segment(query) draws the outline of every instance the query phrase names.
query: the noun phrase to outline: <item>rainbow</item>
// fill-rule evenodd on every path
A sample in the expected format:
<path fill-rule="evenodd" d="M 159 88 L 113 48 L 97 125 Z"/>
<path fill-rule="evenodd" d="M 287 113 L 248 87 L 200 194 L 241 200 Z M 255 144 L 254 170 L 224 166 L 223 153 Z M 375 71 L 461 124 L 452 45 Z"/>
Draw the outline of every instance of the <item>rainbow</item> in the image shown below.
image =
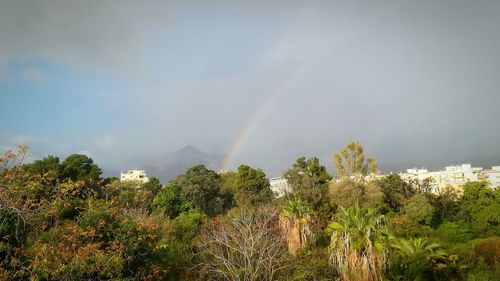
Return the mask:
<path fill-rule="evenodd" d="M 291 89 L 299 79 L 314 66 L 325 55 L 332 52 L 343 43 L 345 43 L 352 39 L 364 25 L 361 22 L 357 28 L 346 30 L 343 38 L 338 37 L 339 40 L 336 46 L 328 48 L 324 48 L 315 54 L 317 55 L 298 68 L 288 76 L 282 84 L 272 91 L 269 99 L 248 119 L 247 123 L 243 126 L 241 131 L 237 134 L 233 143 L 230 147 L 229 152 L 222 162 L 221 169 L 223 170 L 229 170 L 240 151 L 257 127 L 261 121 L 275 104 L 279 100 L 284 96 L 289 93 Z"/>
<path fill-rule="evenodd" d="M 235 140 L 230 147 L 229 152 L 222 162 L 221 169 L 223 171 L 229 170 L 233 164 L 234 160 L 246 142 L 251 136 L 261 121 L 278 101 L 287 94 L 288 94 L 297 81 L 307 72 L 309 71 L 322 55 L 318 55 L 307 63 L 298 68 L 286 78 L 282 84 L 272 91 L 270 96 L 262 106 L 252 115 L 236 136 Z"/>

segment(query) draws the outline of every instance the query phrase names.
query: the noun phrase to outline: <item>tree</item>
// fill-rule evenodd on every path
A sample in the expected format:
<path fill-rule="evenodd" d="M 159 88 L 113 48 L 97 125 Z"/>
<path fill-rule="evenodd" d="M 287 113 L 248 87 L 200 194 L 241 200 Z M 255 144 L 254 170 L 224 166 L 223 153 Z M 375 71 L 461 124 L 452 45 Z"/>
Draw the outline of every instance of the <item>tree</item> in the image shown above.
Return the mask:
<path fill-rule="evenodd" d="M 376 160 L 374 157 L 368 157 L 367 161 L 367 174 L 370 175 L 377 175 L 380 173 L 377 161 Z"/>
<path fill-rule="evenodd" d="M 376 162 L 375 158 L 372 157 L 365 161 L 365 158 L 363 146 L 358 142 L 350 142 L 344 147 L 340 153 L 334 153 L 334 164 L 340 177 L 344 178 L 361 179 L 365 176 L 371 174 L 378 174 L 378 166 Z"/>
<path fill-rule="evenodd" d="M 384 217 L 378 214 L 375 209 L 363 209 L 356 205 L 347 209 L 341 208 L 337 216 L 336 220 L 329 225 L 329 229 L 333 231 L 331 238 L 330 251 L 330 261 L 335 267 L 342 280 L 347 281 L 374 281 L 383 279 L 383 271 L 385 267 L 387 250 L 385 246 L 385 236 Z"/>
<path fill-rule="evenodd" d="M 440 238 L 440 240 L 447 243 L 452 244 L 466 243 L 473 238 L 473 234 L 469 225 L 468 225 L 462 221 L 456 222 L 446 221 L 439 225 L 437 230 L 437 234 Z"/>
<path fill-rule="evenodd" d="M 424 195 L 416 194 L 409 199 L 407 203 L 403 207 L 403 211 L 408 217 L 417 222 L 423 224 L 429 225 L 433 218 L 435 210 L 433 206 L 430 204 L 428 199 Z"/>
<path fill-rule="evenodd" d="M 119 181 L 120 181 L 120 179 L 114 176 L 112 176 L 104 178 L 102 182 L 102 186 L 105 186 L 114 182 Z"/>
<path fill-rule="evenodd" d="M 240 165 L 236 174 L 236 178 L 235 182 L 236 186 L 236 202 L 238 206 L 250 205 L 254 205 L 271 201 L 273 196 L 268 179 L 266 177 L 265 173 L 260 169 L 254 169 L 248 166 L 244 165 Z"/>
<path fill-rule="evenodd" d="M 463 195 L 461 199 L 462 210 L 462 216 L 472 227 L 477 234 L 485 234 L 489 232 L 496 235 L 500 235 L 500 188 L 494 189 L 490 188 L 486 182 L 471 182 L 465 184 Z"/>
<path fill-rule="evenodd" d="M 326 195 L 329 182 L 332 178 L 326 170 L 324 166 L 320 165 L 318 158 L 314 157 L 306 160 L 305 157 L 299 157 L 293 165 L 292 168 L 285 172 L 284 176 L 287 180 L 291 188 L 291 193 L 289 197 L 297 198 L 307 203 L 315 210 L 319 210 L 325 203 Z"/>
<path fill-rule="evenodd" d="M 378 184 L 381 190 L 384 194 L 384 200 L 387 204 L 394 212 L 398 212 L 406 200 L 411 197 L 414 193 L 410 185 L 403 180 L 398 174 L 393 173 L 379 180 Z"/>
<path fill-rule="evenodd" d="M 286 244 L 279 230 L 279 221 L 277 212 L 269 209 L 261 209 L 257 210 L 241 209 L 229 213 L 225 221 L 217 220 L 205 228 L 198 244 L 198 265 L 203 275 L 203 280 L 227 280 L 231 281 L 244 280 L 276 280 L 286 265 L 285 262 Z"/>
<path fill-rule="evenodd" d="M 221 181 L 219 175 L 213 171 L 206 169 L 206 167 L 202 165 L 198 165 L 188 169 L 184 175 L 181 175 L 174 180 L 175 184 L 181 189 L 181 200 L 184 202 L 189 203 L 192 208 L 197 208 L 201 210 L 207 215 L 212 217 L 222 213 L 227 205 L 222 194 L 220 192 Z"/>
<path fill-rule="evenodd" d="M 329 196 L 332 202 L 338 207 L 342 207 L 346 208 L 355 205 L 367 208 L 379 208 L 385 210 L 384 196 L 376 182 L 366 182 L 356 181 L 349 179 L 343 179 L 337 182 L 331 182 L 329 189 Z"/>
<path fill-rule="evenodd" d="M 150 177 L 148 181 L 142 185 L 142 189 L 143 188 L 149 191 L 154 195 L 155 195 L 161 190 L 162 186 L 158 178 L 154 177 Z"/>
<path fill-rule="evenodd" d="M 220 174 L 221 182 L 221 192 L 225 193 L 236 194 L 237 190 L 236 191 L 237 183 L 237 172 L 229 171 Z"/>
<path fill-rule="evenodd" d="M 0 157 L 0 173 L 1 173 L 7 170 L 10 170 L 18 168 L 22 166 L 27 158 L 32 155 L 30 148 L 26 145 L 20 145 L 14 150 L 10 150 L 12 149 L 5 150 L 3 155 L 1 156 Z"/>
<path fill-rule="evenodd" d="M 281 226 L 287 238 L 289 252 L 292 256 L 296 256 L 299 249 L 305 247 L 314 237 L 310 228 L 311 218 L 311 212 L 306 204 L 299 199 L 287 201 L 282 210 L 280 218 Z"/>
<path fill-rule="evenodd" d="M 435 208 L 440 220 L 454 220 L 458 219 L 460 212 L 460 195 L 458 191 L 454 188 L 450 186 L 443 189 L 434 197 L 433 204 Z"/>
<path fill-rule="evenodd" d="M 153 208 L 162 208 L 165 215 L 172 219 L 176 217 L 183 212 L 188 211 L 191 207 L 191 203 L 183 200 L 181 186 L 177 185 L 175 181 L 171 181 L 171 182 L 164 186 L 156 195 L 153 201 Z"/>
<path fill-rule="evenodd" d="M 72 154 L 65 159 L 61 164 L 61 178 L 66 179 L 70 179 L 73 181 L 77 181 L 81 180 L 91 184 L 95 184 L 99 183 L 102 170 L 95 164 L 91 158 L 85 155 L 79 154 Z"/>
<path fill-rule="evenodd" d="M 364 203 L 364 193 L 365 185 L 361 182 L 355 181 L 348 179 L 344 179 L 337 182 L 330 183 L 329 190 L 329 196 L 332 202 L 337 206 L 347 208 L 354 205 L 360 205 Z"/>
<path fill-rule="evenodd" d="M 10 246 L 15 246 L 19 245 L 24 241 L 25 235 L 27 231 L 27 225 L 21 213 L 17 209 L 0 206 L 0 243 L 6 243 Z M 0 249 L 0 254 L 1 252 L 6 249 Z"/>
<path fill-rule="evenodd" d="M 44 280 L 101 280 L 118 278 L 123 277 L 122 272 L 126 265 L 124 258 L 122 256 L 123 247 L 119 247 L 119 243 L 113 243 L 109 246 L 104 243 L 95 240 L 96 235 L 91 228 L 81 229 L 74 221 L 65 221 L 49 230 L 26 249 L 27 257 L 30 262 L 29 274 L 25 279 Z"/>
<path fill-rule="evenodd" d="M 153 201 L 155 196 L 152 190 L 148 188 L 144 184 L 133 181 L 113 181 L 113 182 L 104 186 L 100 188 L 100 192 L 105 201 L 110 203 L 114 206 L 129 210 L 134 209 L 140 210 L 148 213 L 151 209 Z"/>
<path fill-rule="evenodd" d="M 31 174 L 34 174 L 43 175 L 50 172 L 54 173 L 54 174 L 57 178 L 60 174 L 61 167 L 60 166 L 59 158 L 51 155 L 48 156 L 43 158 L 44 159 L 34 161 L 33 163 L 25 165 L 26 170 Z"/>

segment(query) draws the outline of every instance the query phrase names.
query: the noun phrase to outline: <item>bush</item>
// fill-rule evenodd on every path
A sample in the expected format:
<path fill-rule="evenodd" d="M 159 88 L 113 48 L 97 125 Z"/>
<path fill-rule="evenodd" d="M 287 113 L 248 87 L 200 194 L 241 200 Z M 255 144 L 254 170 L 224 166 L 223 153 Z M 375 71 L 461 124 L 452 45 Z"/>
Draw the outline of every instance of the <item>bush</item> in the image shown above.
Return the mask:
<path fill-rule="evenodd" d="M 0 208 L 0 242 L 5 242 L 11 245 L 18 245 L 24 240 L 26 232 L 26 227 L 25 222 L 22 216 L 19 212 L 14 209 L 10 208 Z"/>
<path fill-rule="evenodd" d="M 192 209 L 187 212 L 181 214 L 173 220 L 173 223 L 175 231 L 175 238 L 185 242 L 191 242 L 195 237 L 197 235 L 204 220 L 208 218 L 204 213 L 197 209 Z"/>
<path fill-rule="evenodd" d="M 301 280 L 322 281 L 337 280 L 337 275 L 333 267 L 328 262 L 328 254 L 326 250 L 312 249 L 306 249 L 299 251 L 298 256 L 294 260 L 290 262 L 290 265 L 278 280 L 287 281 L 297 281 Z"/>
<path fill-rule="evenodd" d="M 115 233 L 115 230 L 118 226 L 116 215 L 114 214 L 113 210 L 110 210 L 104 202 L 99 200 L 91 201 L 89 204 L 88 210 L 82 213 L 78 221 L 78 225 L 84 230 L 90 228 L 94 230 L 97 236 L 94 236 L 93 239 L 106 240 L 112 239 Z"/>
<path fill-rule="evenodd" d="M 394 235 L 398 237 L 408 238 L 417 237 L 424 237 L 429 236 L 432 230 L 429 226 L 425 226 L 418 223 L 412 220 L 408 216 L 402 215 L 391 218 L 389 222 L 390 228 Z"/>
<path fill-rule="evenodd" d="M 465 243 L 473 238 L 473 234 L 468 226 L 461 222 L 444 222 L 438 227 L 437 232 L 438 237 L 443 241 L 450 244 Z"/>
<path fill-rule="evenodd" d="M 477 260 L 481 258 L 487 266 L 488 266 L 496 273 L 500 274 L 500 237 L 496 236 L 494 237 L 490 237 L 485 239 L 481 239 L 472 241 L 468 244 L 469 252 L 470 250 L 472 260 Z"/>

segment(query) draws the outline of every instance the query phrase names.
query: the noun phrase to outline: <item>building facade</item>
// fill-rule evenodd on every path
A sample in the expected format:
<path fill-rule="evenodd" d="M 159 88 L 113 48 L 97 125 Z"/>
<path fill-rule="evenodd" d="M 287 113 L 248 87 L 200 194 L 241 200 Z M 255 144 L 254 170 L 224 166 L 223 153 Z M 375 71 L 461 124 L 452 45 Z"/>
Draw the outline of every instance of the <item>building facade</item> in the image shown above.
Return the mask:
<path fill-rule="evenodd" d="M 432 171 L 425 169 L 419 169 L 415 168 L 409 169 L 405 173 L 401 173 L 400 176 L 407 181 L 421 181 L 428 179 L 430 180 L 431 187 L 434 192 L 438 192 L 440 189 L 451 186 L 459 191 L 462 191 L 462 186 L 468 182 L 477 181 L 481 179 L 482 168 L 472 167 L 471 164 L 462 164 L 458 165 L 446 166 L 444 170 Z"/>
<path fill-rule="evenodd" d="M 281 197 L 290 192 L 291 192 L 291 189 L 286 178 L 282 177 L 277 177 L 273 178 L 269 179 L 271 189 L 276 196 L 277 197 Z"/>
<path fill-rule="evenodd" d="M 479 179 L 487 181 L 492 188 L 500 188 L 500 166 L 494 166 L 489 169 L 483 169 L 480 175 L 482 177 Z"/>
<path fill-rule="evenodd" d="M 148 182 L 149 180 L 146 174 L 145 170 L 129 170 L 129 171 L 121 173 L 120 180 L 121 182 L 128 181 L 136 181 L 144 183 Z"/>

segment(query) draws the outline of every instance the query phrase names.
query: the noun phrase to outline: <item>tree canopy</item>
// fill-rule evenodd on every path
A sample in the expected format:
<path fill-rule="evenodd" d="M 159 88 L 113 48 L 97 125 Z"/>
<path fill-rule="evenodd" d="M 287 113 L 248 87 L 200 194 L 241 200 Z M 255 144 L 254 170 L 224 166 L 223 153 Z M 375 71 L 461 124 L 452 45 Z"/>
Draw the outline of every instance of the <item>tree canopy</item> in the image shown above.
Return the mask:
<path fill-rule="evenodd" d="M 360 142 L 350 142 L 344 147 L 340 153 L 334 153 L 334 164 L 340 177 L 346 178 L 359 179 L 367 175 L 379 173 L 378 165 L 374 157 L 370 157 L 365 159 L 364 149 Z"/>
<path fill-rule="evenodd" d="M 164 185 L 152 176 L 148 183 L 124 182 L 112 177 L 101 179 L 101 169 L 88 156 L 75 154 L 60 162 L 56 156 L 48 156 L 28 164 L 23 163 L 30 153 L 27 147 L 22 146 L 0 156 L 0 280 L 116 280 L 129 281 L 148 280 L 246 280 L 250 281 L 273 280 L 283 281 L 302 280 L 372 281 L 381 280 L 408 281 L 421 280 L 440 281 L 497 280 L 500 275 L 499 257 L 500 249 L 500 191 L 483 182 L 471 182 L 464 185 L 463 193 L 451 188 L 443 188 L 435 193 L 426 182 L 406 182 L 396 174 L 360 180 L 349 177 L 333 179 L 315 157 L 298 159 L 284 175 L 291 186 L 290 193 L 276 199 L 270 191 L 269 182 L 263 170 L 242 164 L 236 171 L 219 174 L 201 165 L 194 166 Z"/>

